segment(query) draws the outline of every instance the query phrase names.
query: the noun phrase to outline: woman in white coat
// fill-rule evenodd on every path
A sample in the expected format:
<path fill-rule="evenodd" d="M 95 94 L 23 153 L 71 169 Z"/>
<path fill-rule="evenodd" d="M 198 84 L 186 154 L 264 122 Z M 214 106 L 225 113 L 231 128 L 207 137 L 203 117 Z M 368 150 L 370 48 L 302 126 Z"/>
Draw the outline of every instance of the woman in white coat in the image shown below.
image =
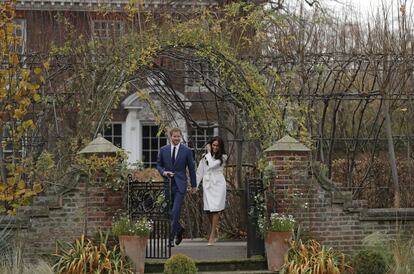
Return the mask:
<path fill-rule="evenodd" d="M 197 184 L 198 186 L 202 180 L 203 184 L 203 195 L 204 211 L 207 212 L 211 226 L 211 231 L 209 237 L 208 245 L 213 245 L 216 240 L 217 242 L 218 234 L 219 213 L 224 210 L 226 197 L 226 182 L 223 171 L 227 156 L 225 152 L 223 140 L 220 137 L 216 136 L 207 145 L 207 152 L 200 161 L 197 171 Z"/>

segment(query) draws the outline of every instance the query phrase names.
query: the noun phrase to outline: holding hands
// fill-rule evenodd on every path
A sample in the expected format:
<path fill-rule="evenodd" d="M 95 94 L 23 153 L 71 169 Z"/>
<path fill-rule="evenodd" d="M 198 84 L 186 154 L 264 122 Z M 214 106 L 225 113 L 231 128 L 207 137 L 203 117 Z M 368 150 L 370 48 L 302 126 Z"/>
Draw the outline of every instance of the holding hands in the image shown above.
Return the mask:
<path fill-rule="evenodd" d="M 174 175 L 174 173 L 170 171 L 165 171 L 163 174 L 163 176 L 168 177 L 173 177 Z"/>

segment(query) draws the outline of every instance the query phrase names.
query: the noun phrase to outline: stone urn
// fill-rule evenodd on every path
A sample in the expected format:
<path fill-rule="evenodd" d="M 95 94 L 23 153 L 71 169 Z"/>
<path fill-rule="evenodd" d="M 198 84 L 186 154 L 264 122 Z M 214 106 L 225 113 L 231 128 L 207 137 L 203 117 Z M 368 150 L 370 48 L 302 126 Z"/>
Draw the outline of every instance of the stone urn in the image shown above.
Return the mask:
<path fill-rule="evenodd" d="M 130 258 L 134 264 L 136 273 L 139 274 L 144 274 L 145 260 L 145 255 L 148 238 L 148 236 L 140 236 L 120 235 L 119 238 L 120 247 L 122 253 Z"/>
<path fill-rule="evenodd" d="M 265 247 L 268 266 L 268 270 L 274 272 L 278 272 L 284 263 L 284 258 L 287 253 L 289 249 L 289 242 L 292 237 L 292 232 L 272 232 L 270 231 L 266 233 L 265 240 Z"/>

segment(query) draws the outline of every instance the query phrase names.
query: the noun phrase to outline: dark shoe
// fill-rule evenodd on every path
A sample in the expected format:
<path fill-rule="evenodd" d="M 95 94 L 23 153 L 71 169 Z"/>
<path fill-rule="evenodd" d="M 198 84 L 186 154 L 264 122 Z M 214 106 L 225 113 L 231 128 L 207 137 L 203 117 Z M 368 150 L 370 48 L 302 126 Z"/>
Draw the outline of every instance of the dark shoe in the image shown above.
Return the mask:
<path fill-rule="evenodd" d="M 183 236 L 183 234 L 185 230 L 183 227 L 178 233 L 175 241 L 175 244 L 178 245 L 182 242 Z"/>

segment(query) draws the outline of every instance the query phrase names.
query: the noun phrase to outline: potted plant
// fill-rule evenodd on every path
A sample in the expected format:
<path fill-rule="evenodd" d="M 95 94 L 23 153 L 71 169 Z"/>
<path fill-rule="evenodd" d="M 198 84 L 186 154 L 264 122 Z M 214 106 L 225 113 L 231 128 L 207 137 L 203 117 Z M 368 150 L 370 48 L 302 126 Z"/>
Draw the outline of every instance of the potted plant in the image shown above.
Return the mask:
<path fill-rule="evenodd" d="M 127 217 L 123 216 L 112 224 L 112 232 L 114 235 L 119 237 L 120 248 L 124 255 L 127 255 L 133 262 L 135 266 L 136 273 L 144 274 L 145 258 L 145 252 L 147 243 L 150 233 L 152 229 L 152 221 L 145 217 L 141 218 L 136 221 L 132 221 Z"/>
<path fill-rule="evenodd" d="M 272 213 L 268 219 L 259 219 L 259 229 L 263 232 L 265 243 L 266 254 L 268 265 L 268 269 L 273 272 L 280 270 L 280 269 L 284 262 L 284 258 L 287 254 L 289 247 L 289 242 L 292 237 L 293 229 L 295 221 L 292 215 L 285 216 L 284 214 Z"/>

